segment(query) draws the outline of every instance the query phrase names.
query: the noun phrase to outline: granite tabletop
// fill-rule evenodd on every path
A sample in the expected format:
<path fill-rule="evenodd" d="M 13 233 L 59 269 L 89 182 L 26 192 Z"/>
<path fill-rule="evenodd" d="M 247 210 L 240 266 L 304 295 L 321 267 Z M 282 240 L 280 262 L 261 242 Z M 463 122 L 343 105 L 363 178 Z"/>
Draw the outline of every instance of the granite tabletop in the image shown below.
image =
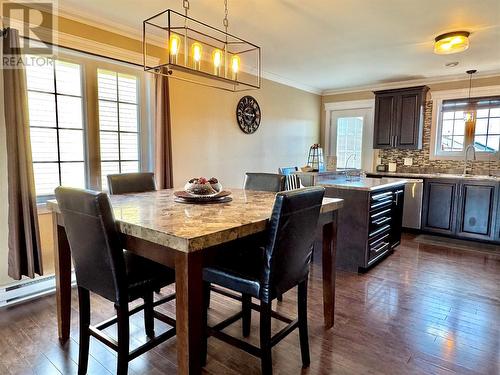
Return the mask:
<path fill-rule="evenodd" d="M 365 178 L 354 181 L 349 181 L 344 178 L 330 178 L 326 177 L 324 178 L 319 178 L 316 183 L 316 185 L 341 189 L 359 190 L 366 191 L 374 191 L 392 187 L 400 186 L 405 184 L 408 181 L 404 179 L 395 179 Z"/>
<path fill-rule="evenodd" d="M 190 252 L 213 246 L 245 236 L 264 231 L 271 215 L 275 197 L 275 193 L 232 189 L 232 201 L 227 203 L 201 205 L 180 203 L 174 201 L 174 189 L 168 189 L 151 192 L 110 196 L 115 218 L 122 233 L 185 252 Z M 321 212 L 326 212 L 336 211 L 343 206 L 343 200 L 334 198 L 324 198 Z M 47 206 L 52 211 L 59 212 L 57 200 L 49 200 Z"/>

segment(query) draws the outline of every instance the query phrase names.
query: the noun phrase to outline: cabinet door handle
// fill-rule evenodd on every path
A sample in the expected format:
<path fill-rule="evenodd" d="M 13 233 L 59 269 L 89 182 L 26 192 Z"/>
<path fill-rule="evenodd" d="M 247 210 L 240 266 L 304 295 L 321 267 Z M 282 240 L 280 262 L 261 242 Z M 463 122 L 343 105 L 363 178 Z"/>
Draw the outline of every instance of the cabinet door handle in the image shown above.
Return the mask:
<path fill-rule="evenodd" d="M 398 137 L 396 134 L 394 137 L 394 146 L 397 147 Z"/>

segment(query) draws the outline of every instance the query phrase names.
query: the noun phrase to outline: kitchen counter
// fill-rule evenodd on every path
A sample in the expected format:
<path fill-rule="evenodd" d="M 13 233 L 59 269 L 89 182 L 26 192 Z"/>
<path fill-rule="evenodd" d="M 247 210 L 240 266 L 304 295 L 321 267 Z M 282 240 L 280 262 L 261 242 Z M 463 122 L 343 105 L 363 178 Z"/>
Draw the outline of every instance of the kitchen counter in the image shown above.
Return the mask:
<path fill-rule="evenodd" d="M 371 172 L 367 174 L 372 176 L 389 177 L 415 178 L 437 178 L 460 179 L 488 181 L 500 181 L 500 176 L 476 175 L 468 175 L 456 174 L 434 173 L 427 173 L 395 172 Z"/>
<path fill-rule="evenodd" d="M 327 187 L 331 187 L 341 189 L 355 190 L 368 191 L 375 191 L 403 185 L 408 181 L 404 179 L 397 179 L 391 178 L 387 179 L 383 178 L 369 178 L 369 177 L 355 181 L 349 181 L 344 178 L 333 178 L 324 176 L 326 177 L 319 177 L 316 181 L 316 185 Z"/>

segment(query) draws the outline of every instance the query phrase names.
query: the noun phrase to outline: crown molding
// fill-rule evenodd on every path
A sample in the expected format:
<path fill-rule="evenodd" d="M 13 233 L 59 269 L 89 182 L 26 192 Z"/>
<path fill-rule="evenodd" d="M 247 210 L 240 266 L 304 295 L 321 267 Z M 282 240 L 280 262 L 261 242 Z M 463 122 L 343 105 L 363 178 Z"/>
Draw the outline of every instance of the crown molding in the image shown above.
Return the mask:
<path fill-rule="evenodd" d="M 137 29 L 100 17 L 96 15 L 83 12 L 76 8 L 65 5 L 66 6 L 59 6 L 57 12 L 58 16 L 62 17 L 110 32 L 124 36 L 132 39 L 139 40 L 143 30 L 139 28 L 139 34 Z M 262 74 L 263 78 L 271 81 L 291 87 L 304 91 L 318 95 L 322 95 L 322 90 L 318 88 L 281 76 L 263 69 Z M 117 47 L 112 49 L 120 54 L 121 58 L 124 58 L 124 53 L 125 49 L 121 49 Z M 99 48 L 103 52 L 105 44 L 101 43 L 94 42 Z M 92 43 L 84 43 L 83 38 L 79 38 L 79 42 L 84 44 L 88 47 Z M 157 46 L 161 46 L 161 40 L 155 40 Z M 65 33 L 66 39 L 68 39 L 69 35 Z M 137 61 L 137 57 L 135 57 L 134 61 Z"/>
<path fill-rule="evenodd" d="M 318 88 L 304 84 L 288 78 L 263 70 L 262 77 L 268 80 L 288 86 L 304 91 L 318 95 L 322 95 L 322 90 Z"/>
<path fill-rule="evenodd" d="M 330 95 L 344 94 L 363 91 L 376 91 L 381 90 L 402 88 L 422 85 L 444 83 L 468 80 L 468 77 L 462 73 L 451 75 L 431 77 L 421 79 L 391 82 L 358 86 L 340 89 L 325 90 L 321 93 L 323 96 Z M 494 70 L 478 73 L 476 73 L 473 78 L 474 80 L 482 78 L 500 77 L 500 70 Z"/>

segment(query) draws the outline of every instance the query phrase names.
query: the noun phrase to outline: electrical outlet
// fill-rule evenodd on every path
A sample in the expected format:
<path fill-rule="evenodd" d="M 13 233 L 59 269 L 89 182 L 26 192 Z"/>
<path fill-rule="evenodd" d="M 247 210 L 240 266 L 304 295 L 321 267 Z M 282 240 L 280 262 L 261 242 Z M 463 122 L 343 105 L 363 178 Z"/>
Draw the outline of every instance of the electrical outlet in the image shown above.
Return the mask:
<path fill-rule="evenodd" d="M 409 158 L 404 158 L 404 165 L 407 166 L 412 166 L 413 164 L 413 160 L 410 156 Z"/>

